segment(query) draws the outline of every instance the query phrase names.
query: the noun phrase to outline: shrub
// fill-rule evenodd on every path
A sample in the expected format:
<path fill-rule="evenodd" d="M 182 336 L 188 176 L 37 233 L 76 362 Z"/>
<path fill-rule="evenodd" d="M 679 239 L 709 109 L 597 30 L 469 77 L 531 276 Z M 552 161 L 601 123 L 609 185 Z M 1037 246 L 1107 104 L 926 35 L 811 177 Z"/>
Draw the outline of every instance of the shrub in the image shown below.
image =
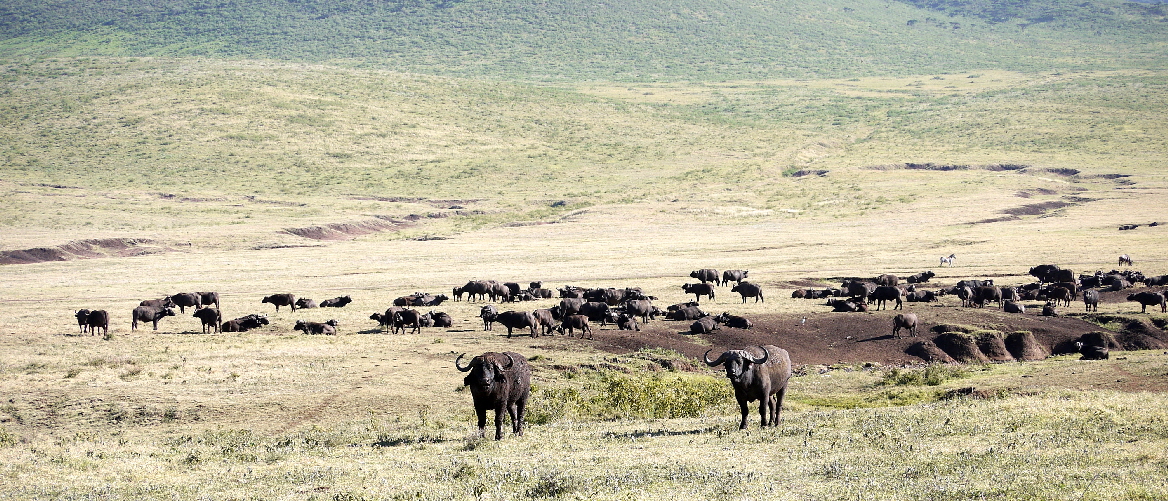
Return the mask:
<path fill-rule="evenodd" d="M 967 377 L 971 371 L 963 367 L 944 364 L 931 364 L 922 369 L 904 369 L 894 368 L 884 373 L 880 384 L 888 386 L 902 386 L 906 385 L 919 386 L 937 386 L 949 380 Z"/>

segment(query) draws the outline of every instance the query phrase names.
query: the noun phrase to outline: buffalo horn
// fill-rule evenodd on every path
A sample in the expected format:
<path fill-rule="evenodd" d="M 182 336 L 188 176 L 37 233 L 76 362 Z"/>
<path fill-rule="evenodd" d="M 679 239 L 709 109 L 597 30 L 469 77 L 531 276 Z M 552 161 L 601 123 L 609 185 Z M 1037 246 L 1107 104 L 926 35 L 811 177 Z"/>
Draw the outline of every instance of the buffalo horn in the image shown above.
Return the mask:
<path fill-rule="evenodd" d="M 728 354 L 724 352 L 718 359 L 714 361 L 710 361 L 708 358 L 708 354 L 712 349 L 707 351 L 703 356 L 703 360 L 708 366 L 713 367 L 723 363 L 727 355 Z"/>
<path fill-rule="evenodd" d="M 458 356 L 455 361 L 456 368 L 462 372 L 467 372 L 474 366 L 473 361 L 465 367 L 465 368 L 459 365 L 459 360 L 466 354 L 464 353 Z"/>
<path fill-rule="evenodd" d="M 504 370 L 508 370 L 512 368 L 513 367 L 515 362 L 512 356 L 508 353 L 504 353 L 509 362 L 507 366 L 503 367 Z"/>
<path fill-rule="evenodd" d="M 764 355 L 760 359 L 752 357 L 750 361 L 755 364 L 759 364 L 760 365 L 765 363 L 769 358 L 769 352 L 764 348 L 760 346 L 759 348 L 763 351 Z"/>

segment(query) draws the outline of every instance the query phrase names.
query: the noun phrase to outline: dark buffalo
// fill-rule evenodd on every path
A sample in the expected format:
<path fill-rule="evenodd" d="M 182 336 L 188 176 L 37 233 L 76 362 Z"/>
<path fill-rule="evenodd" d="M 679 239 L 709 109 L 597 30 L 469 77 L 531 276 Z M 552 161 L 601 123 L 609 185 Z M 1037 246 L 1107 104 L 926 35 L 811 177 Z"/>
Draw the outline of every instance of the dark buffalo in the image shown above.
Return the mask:
<path fill-rule="evenodd" d="M 925 283 L 934 277 L 935 277 L 935 273 L 931 271 L 925 271 L 925 272 L 914 274 L 906 277 L 906 282 L 912 284 L 921 283 Z"/>
<path fill-rule="evenodd" d="M 180 309 L 180 313 L 185 313 L 185 307 L 192 307 L 197 309 L 201 307 L 202 303 L 201 296 L 194 293 L 179 293 L 165 298 L 168 299 Z"/>
<path fill-rule="evenodd" d="M 508 338 L 512 337 L 513 329 L 528 329 L 533 338 L 538 337 L 537 329 L 540 323 L 531 312 L 525 311 L 506 311 L 498 314 L 496 321 L 508 329 Z"/>
<path fill-rule="evenodd" d="M 488 295 L 492 301 L 507 302 L 511 300 L 512 295 L 511 290 L 509 287 L 498 281 L 491 280 L 487 281 L 488 287 Z"/>
<path fill-rule="evenodd" d="M 698 319 L 691 324 L 690 329 L 690 334 L 706 334 L 711 333 L 720 328 L 720 324 L 717 320 L 717 317 L 711 316 L 705 316 Z"/>
<path fill-rule="evenodd" d="M 846 290 L 849 297 L 866 297 L 872 294 L 877 289 L 878 285 L 873 282 L 854 280 L 849 280 L 842 282 L 841 287 Z"/>
<path fill-rule="evenodd" d="M 1057 317 L 1060 316 L 1054 303 L 1047 301 L 1043 306 L 1041 312 L 1041 316 Z"/>
<path fill-rule="evenodd" d="M 1047 299 L 1053 301 L 1056 306 L 1065 303 L 1065 305 L 1069 307 L 1075 295 L 1069 290 L 1063 287 L 1055 286 L 1048 289 L 1046 293 Z"/>
<path fill-rule="evenodd" d="M 955 293 L 959 298 L 962 302 L 962 306 L 969 307 L 974 299 L 972 287 L 962 285 L 955 288 Z"/>
<path fill-rule="evenodd" d="M 722 274 L 722 285 L 726 284 L 732 281 L 738 283 L 740 283 L 748 277 L 749 270 L 725 270 Z"/>
<path fill-rule="evenodd" d="M 1164 286 L 1168 285 L 1168 275 L 1161 275 L 1159 276 L 1146 277 L 1143 281 L 1146 286 Z"/>
<path fill-rule="evenodd" d="M 1080 360 L 1104 360 L 1109 359 L 1109 348 L 1105 345 L 1096 345 L 1086 344 L 1080 341 L 1075 343 L 1078 352 L 1082 355 Z"/>
<path fill-rule="evenodd" d="M 1003 302 L 1003 311 L 1007 313 L 1012 313 L 1025 314 L 1025 306 L 1012 300 L 1007 300 Z"/>
<path fill-rule="evenodd" d="M 1151 306 L 1160 305 L 1162 313 L 1168 311 L 1168 305 L 1166 305 L 1166 298 L 1162 293 L 1156 292 L 1149 292 L 1145 291 L 1140 293 L 1132 294 L 1127 297 L 1127 301 L 1138 301 L 1141 305 L 1141 312 L 1146 314 L 1146 307 Z"/>
<path fill-rule="evenodd" d="M 724 364 L 726 375 L 734 388 L 735 396 L 741 411 L 740 429 L 746 429 L 749 412 L 748 403 L 756 400 L 760 401 L 759 411 L 762 426 L 776 426 L 780 421 L 781 407 L 792 371 L 791 362 L 787 351 L 772 345 L 757 347 L 749 347 L 742 350 L 731 350 L 723 353 L 713 362 L 708 357 L 709 349 L 702 358 L 710 368 Z"/>
<path fill-rule="evenodd" d="M 896 275 L 888 274 L 882 274 L 872 279 L 872 283 L 873 282 L 880 286 L 895 286 L 899 285 L 899 279 Z"/>
<path fill-rule="evenodd" d="M 482 319 L 484 326 L 484 331 L 493 330 L 493 324 L 498 316 L 498 312 L 494 305 L 486 305 L 480 308 L 480 313 L 479 317 Z"/>
<path fill-rule="evenodd" d="M 1001 289 L 995 286 L 982 286 L 973 289 L 973 300 L 979 303 L 983 304 L 996 301 L 1000 310 L 1002 306 L 1002 294 Z"/>
<path fill-rule="evenodd" d="M 626 301 L 624 305 L 624 311 L 631 316 L 640 317 L 643 323 L 647 323 L 659 310 L 653 306 L 651 300 L 643 299 L 632 300 Z"/>
<path fill-rule="evenodd" d="M 554 297 L 554 293 L 551 289 L 537 288 L 532 288 L 527 291 L 535 298 L 540 299 L 549 299 Z"/>
<path fill-rule="evenodd" d="M 530 395 L 531 381 L 531 370 L 526 358 L 517 353 L 511 352 L 498 353 L 488 352 L 473 358 L 467 366 L 460 366 L 459 361 L 465 354 L 459 355 L 455 361 L 456 368 L 462 372 L 469 372 L 462 382 L 470 388 L 478 421 L 479 436 L 484 436 L 488 410 L 494 410 L 495 414 L 496 440 L 502 440 L 503 414 L 505 409 L 511 420 L 513 433 L 522 437 L 526 405 Z"/>
<path fill-rule="evenodd" d="M 1099 291 L 1094 290 L 1083 290 L 1082 296 L 1085 306 L 1085 311 L 1091 312 L 1092 311 L 1098 311 L 1098 306 L 1100 299 Z"/>
<path fill-rule="evenodd" d="M 257 314 L 252 314 L 246 316 L 234 319 L 223 323 L 220 327 L 220 332 L 244 332 L 248 330 L 258 328 L 270 324 L 265 315 Z"/>
<path fill-rule="evenodd" d="M 325 300 L 320 303 L 320 307 L 333 307 L 338 308 L 343 307 L 348 304 L 352 302 L 351 296 L 345 295 L 347 296 L 343 296 Z"/>
<path fill-rule="evenodd" d="M 753 323 L 744 317 L 729 314 L 728 312 L 724 312 L 724 313 L 716 317 L 715 320 L 722 324 L 732 328 L 749 329 L 753 327 Z"/>
<path fill-rule="evenodd" d="M 560 325 L 555 329 L 562 334 L 566 333 L 569 337 L 573 336 L 574 330 L 579 330 L 581 340 L 586 332 L 591 340 L 593 336 L 588 317 L 583 315 L 566 315 L 562 320 Z"/>
<path fill-rule="evenodd" d="M 108 336 L 108 330 L 110 319 L 108 312 L 104 310 L 96 310 L 89 312 L 86 323 L 91 334 L 92 335 L 96 334 L 99 329 L 102 330 L 103 336 Z"/>
<path fill-rule="evenodd" d="M 687 294 L 695 294 L 695 301 L 700 301 L 700 297 L 704 296 L 708 296 L 712 302 L 715 298 L 715 287 L 704 282 L 699 284 L 686 284 L 682 285 L 682 290 Z"/>
<path fill-rule="evenodd" d="M 200 297 L 200 302 L 202 306 L 209 306 L 214 305 L 218 310 L 220 307 L 220 297 L 218 292 L 212 292 L 196 292 L 194 293 Z"/>
<path fill-rule="evenodd" d="M 82 309 L 75 312 L 75 318 L 78 324 L 80 333 L 84 333 L 88 331 L 88 320 L 91 310 L 86 309 Z"/>
<path fill-rule="evenodd" d="M 695 320 L 709 315 L 696 306 L 690 306 L 683 308 L 668 312 L 665 318 L 672 320 Z"/>
<path fill-rule="evenodd" d="M 541 335 L 547 335 L 554 331 L 556 323 L 555 314 L 549 309 L 535 309 L 532 313 L 538 324 L 539 324 Z"/>
<path fill-rule="evenodd" d="M 747 301 L 747 298 L 753 297 L 756 303 L 761 300 L 765 302 L 761 286 L 750 282 L 740 282 L 732 288 L 732 293 L 736 292 L 740 294 L 744 305 Z"/>
<path fill-rule="evenodd" d="M 580 297 L 581 298 L 566 298 L 562 299 L 559 305 L 561 315 L 568 315 L 579 314 L 581 306 L 587 302 L 584 298 Z"/>
<path fill-rule="evenodd" d="M 918 291 L 907 292 L 905 295 L 905 300 L 909 302 L 930 302 L 938 300 L 935 292 L 931 291 Z"/>
<path fill-rule="evenodd" d="M 264 297 L 261 302 L 264 303 L 270 303 L 275 305 L 277 313 L 282 305 L 291 307 L 292 311 L 296 311 L 296 299 L 295 295 L 288 293 L 283 294 L 276 294 Z"/>
<path fill-rule="evenodd" d="M 397 332 L 399 328 L 404 335 L 407 327 L 411 327 L 411 333 L 421 334 L 422 320 L 422 314 L 416 310 L 410 309 L 403 309 L 394 313 L 393 322 L 393 332 Z"/>
<path fill-rule="evenodd" d="M 880 310 L 882 306 L 886 310 L 886 301 L 895 301 L 894 309 L 903 309 L 903 292 L 900 288 L 893 286 L 878 286 L 869 297 L 869 301 L 876 301 L 876 310 Z"/>
<path fill-rule="evenodd" d="M 464 293 L 463 287 L 454 287 L 452 290 L 452 295 L 455 301 L 462 301 L 462 297 Z"/>
<path fill-rule="evenodd" d="M 602 326 L 607 325 L 611 309 L 607 303 L 601 302 L 587 302 L 580 306 L 579 314 L 583 315 L 594 321 L 600 321 Z"/>
<path fill-rule="evenodd" d="M 1042 282 L 1048 283 L 1059 282 L 1075 282 L 1075 276 L 1072 270 L 1062 268 L 1056 265 L 1040 265 L 1030 269 L 1029 274 L 1036 277 Z"/>
<path fill-rule="evenodd" d="M 132 312 L 132 331 L 136 329 L 139 321 L 146 322 L 152 322 L 153 326 L 153 330 L 158 330 L 158 322 L 163 318 L 169 316 L 175 316 L 175 312 L 170 308 L 158 308 L 147 306 L 138 306 Z"/>
<path fill-rule="evenodd" d="M 221 315 L 218 309 L 209 307 L 197 310 L 193 313 L 193 317 L 200 319 L 202 326 L 202 331 L 204 334 L 208 333 L 208 326 L 212 333 L 217 332 L 221 332 L 219 328 L 221 320 Z"/>
<path fill-rule="evenodd" d="M 431 311 L 429 314 L 432 319 L 434 327 L 443 328 L 447 328 L 452 327 L 453 321 L 452 317 L 448 314 L 444 312 L 435 312 Z"/>
<path fill-rule="evenodd" d="M 861 297 L 846 300 L 828 299 L 827 305 L 832 307 L 834 312 L 868 312 L 868 305 L 865 298 Z"/>
<path fill-rule="evenodd" d="M 618 330 L 641 331 L 635 317 L 627 313 L 620 313 L 616 319 L 616 323 Z"/>
<path fill-rule="evenodd" d="M 294 330 L 302 331 L 306 334 L 337 335 L 336 327 L 337 323 L 334 319 L 324 323 L 314 322 L 307 322 L 299 319 L 294 326 Z"/>
<path fill-rule="evenodd" d="M 319 306 L 314 300 L 307 298 L 300 297 L 302 298 L 298 298 L 294 306 L 299 309 L 307 309 L 318 308 Z"/>
<path fill-rule="evenodd" d="M 900 339 L 900 331 L 903 329 L 908 330 L 910 337 L 916 337 L 917 335 L 916 330 L 918 322 L 917 314 L 912 313 L 902 313 L 896 315 L 893 319 L 893 336 Z"/>
<path fill-rule="evenodd" d="M 474 280 L 475 281 L 470 281 L 462 287 L 454 289 L 457 296 L 465 292 L 468 296 L 468 301 L 479 300 L 484 300 L 492 292 L 492 286 L 488 281 Z"/>
<path fill-rule="evenodd" d="M 158 308 L 173 308 L 178 307 L 170 300 L 169 296 L 162 299 L 150 300 L 144 300 L 140 302 L 139 306 L 148 306 Z"/>
<path fill-rule="evenodd" d="M 692 278 L 699 279 L 702 283 L 711 282 L 720 285 L 718 270 L 712 269 L 701 269 L 692 271 L 689 275 Z"/>

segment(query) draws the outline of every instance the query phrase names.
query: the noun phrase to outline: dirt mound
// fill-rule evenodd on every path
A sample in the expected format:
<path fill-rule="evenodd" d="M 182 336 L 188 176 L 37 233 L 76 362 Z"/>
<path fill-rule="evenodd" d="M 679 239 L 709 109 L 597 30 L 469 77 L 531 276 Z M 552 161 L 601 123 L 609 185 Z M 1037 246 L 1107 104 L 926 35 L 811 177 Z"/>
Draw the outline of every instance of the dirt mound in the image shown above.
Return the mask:
<path fill-rule="evenodd" d="M 959 362 L 966 363 L 986 363 L 990 360 L 979 348 L 977 341 L 972 337 L 961 333 L 949 332 L 938 336 L 933 340 L 937 347 Z"/>
<path fill-rule="evenodd" d="M 1045 359 L 1048 355 L 1048 350 L 1044 349 L 1037 341 L 1032 333 L 1027 331 L 1022 331 L 1009 334 L 1005 339 L 1004 343 L 1009 352 L 1016 360 L 1025 361 L 1032 361 Z"/>
<path fill-rule="evenodd" d="M 984 356 L 989 360 L 993 362 L 1005 362 L 1014 361 L 1015 357 L 1010 353 L 1005 344 L 1004 340 L 999 333 L 984 333 L 977 338 L 976 343 L 977 347 Z"/>
<path fill-rule="evenodd" d="M 284 229 L 286 233 L 315 240 L 348 240 L 358 236 L 387 231 L 396 231 L 413 225 L 407 222 L 388 219 L 376 219 L 372 220 L 352 223 L 333 223 L 327 225 Z"/>
<path fill-rule="evenodd" d="M 146 254 L 160 252 L 165 250 L 157 247 L 143 247 L 153 243 L 150 239 L 109 238 L 108 239 L 96 239 L 73 241 L 56 247 L 44 247 L 0 252 L 0 265 L 13 264 L 27 264 L 54 261 L 66 261 L 70 260 Z"/>
<path fill-rule="evenodd" d="M 915 343 L 906 350 L 907 354 L 921 358 L 923 361 L 931 363 L 955 363 L 956 361 L 944 351 L 939 348 L 933 341 L 926 340 Z"/>

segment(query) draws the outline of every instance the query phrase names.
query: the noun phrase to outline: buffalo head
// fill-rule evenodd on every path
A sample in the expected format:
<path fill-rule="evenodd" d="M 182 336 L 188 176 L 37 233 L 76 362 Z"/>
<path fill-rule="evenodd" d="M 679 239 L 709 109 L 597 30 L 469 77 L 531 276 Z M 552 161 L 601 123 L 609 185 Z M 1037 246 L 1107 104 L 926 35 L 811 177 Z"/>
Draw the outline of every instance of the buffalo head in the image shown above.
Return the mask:
<path fill-rule="evenodd" d="M 459 362 L 466 353 L 462 353 L 456 358 L 455 363 L 457 369 L 462 372 L 471 372 L 464 379 L 464 384 L 484 388 L 490 388 L 494 383 L 505 381 L 504 371 L 511 369 L 514 365 L 514 360 L 508 353 L 502 353 L 503 357 L 497 357 L 498 354 L 490 353 L 474 357 L 467 366 L 461 366 Z M 505 366 L 502 362 L 504 356 L 506 360 Z"/>
<path fill-rule="evenodd" d="M 717 365 L 724 364 L 727 377 L 733 384 L 738 384 L 750 379 L 750 373 L 753 369 L 754 364 L 760 365 L 765 363 L 769 358 L 769 352 L 762 348 L 763 357 L 756 357 L 744 350 L 732 350 L 724 352 L 718 359 L 711 361 L 708 357 L 709 349 L 703 356 L 704 362 L 711 367 L 716 367 Z"/>

